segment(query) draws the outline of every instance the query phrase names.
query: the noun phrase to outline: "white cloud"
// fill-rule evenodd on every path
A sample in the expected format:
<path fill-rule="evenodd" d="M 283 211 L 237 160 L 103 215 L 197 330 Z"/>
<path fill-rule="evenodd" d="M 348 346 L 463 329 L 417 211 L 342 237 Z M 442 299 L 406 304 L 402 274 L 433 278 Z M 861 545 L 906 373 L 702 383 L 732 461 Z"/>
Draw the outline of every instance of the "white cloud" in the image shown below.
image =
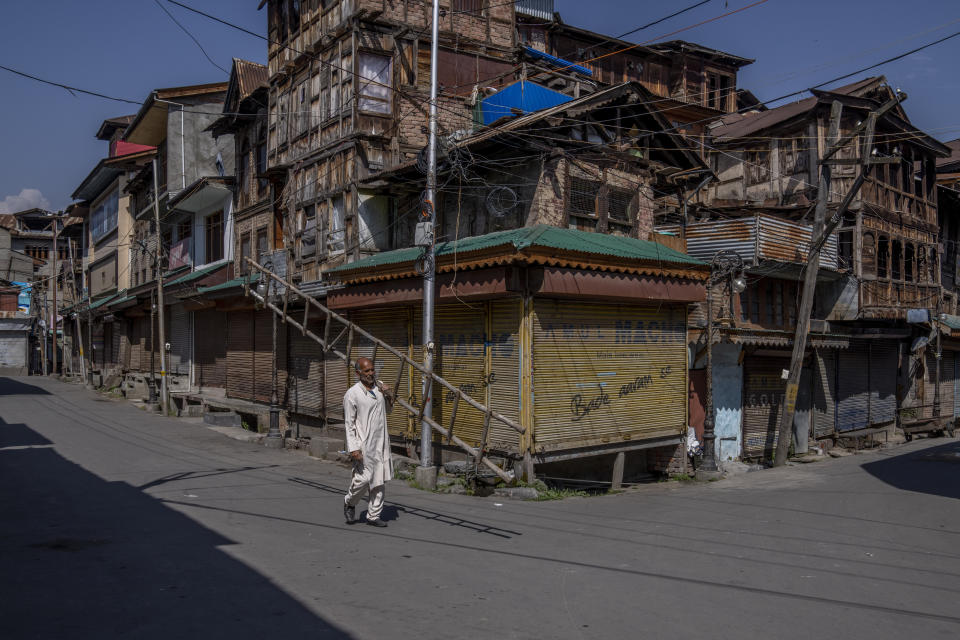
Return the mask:
<path fill-rule="evenodd" d="M 37 189 L 25 188 L 17 195 L 9 195 L 0 201 L 0 214 L 6 214 L 13 213 L 33 208 L 37 208 L 50 209 L 50 201 Z"/>

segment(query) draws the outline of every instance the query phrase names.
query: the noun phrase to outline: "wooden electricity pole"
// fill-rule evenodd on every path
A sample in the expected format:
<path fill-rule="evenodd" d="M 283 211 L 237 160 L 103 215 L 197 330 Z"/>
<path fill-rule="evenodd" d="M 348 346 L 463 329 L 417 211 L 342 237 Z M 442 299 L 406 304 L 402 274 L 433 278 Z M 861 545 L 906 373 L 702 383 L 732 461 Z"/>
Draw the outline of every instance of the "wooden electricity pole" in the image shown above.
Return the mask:
<path fill-rule="evenodd" d="M 58 213 L 53 221 L 52 274 L 52 309 L 51 318 L 53 347 L 52 352 L 52 375 L 57 376 L 58 355 L 57 350 L 58 343 L 57 332 L 57 317 L 58 313 L 57 302 L 58 276 L 57 272 L 58 262 L 58 253 L 59 223 L 60 217 Z"/>
<path fill-rule="evenodd" d="M 818 274 L 821 248 L 842 220 L 845 213 L 862 186 L 871 164 L 889 161 L 886 159 L 872 159 L 873 141 L 876 123 L 880 117 L 905 99 L 907 95 L 898 91 L 893 98 L 874 111 L 852 131 L 838 141 L 842 104 L 838 101 L 832 102 L 827 148 L 820 160 L 820 176 L 810 248 L 806 265 L 801 301 L 797 316 L 797 322 L 782 414 L 773 465 L 781 467 L 786 461 L 792 439 L 795 410 L 804 353 L 806 346 Z M 831 164 L 851 164 L 850 160 L 833 158 L 837 151 L 849 143 L 860 134 L 864 135 L 860 148 L 860 157 L 852 162 L 860 165 L 860 171 L 850 189 L 829 221 L 825 220 L 830 195 L 831 177 Z"/>

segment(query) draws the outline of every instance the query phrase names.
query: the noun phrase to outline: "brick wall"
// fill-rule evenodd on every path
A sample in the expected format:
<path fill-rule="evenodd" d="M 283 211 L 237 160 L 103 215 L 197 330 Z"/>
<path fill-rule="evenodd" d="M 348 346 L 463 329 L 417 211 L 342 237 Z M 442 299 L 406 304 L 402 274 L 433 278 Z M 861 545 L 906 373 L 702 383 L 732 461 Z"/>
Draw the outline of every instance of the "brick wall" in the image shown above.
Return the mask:
<path fill-rule="evenodd" d="M 652 448 L 647 450 L 647 468 L 651 471 L 663 473 L 670 475 L 677 474 L 690 473 L 686 452 L 686 447 L 685 443 L 675 445 Z"/>

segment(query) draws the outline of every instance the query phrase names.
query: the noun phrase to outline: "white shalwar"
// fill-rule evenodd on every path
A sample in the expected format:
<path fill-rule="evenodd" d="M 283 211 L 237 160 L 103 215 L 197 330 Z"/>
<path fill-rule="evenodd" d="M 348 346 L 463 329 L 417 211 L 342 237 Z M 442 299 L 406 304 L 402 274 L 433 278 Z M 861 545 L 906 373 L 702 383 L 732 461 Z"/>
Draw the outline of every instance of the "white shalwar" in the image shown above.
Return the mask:
<path fill-rule="evenodd" d="M 385 481 L 392 479 L 392 458 L 386 420 L 386 402 L 383 394 L 378 388 L 368 389 L 360 382 L 356 382 L 344 395 L 344 412 L 346 436 L 346 447 L 348 452 L 360 450 L 363 457 L 362 464 L 355 462 L 351 482 L 345 497 L 345 504 L 355 507 L 365 492 L 369 492 L 368 520 L 378 520 L 383 506 Z"/>

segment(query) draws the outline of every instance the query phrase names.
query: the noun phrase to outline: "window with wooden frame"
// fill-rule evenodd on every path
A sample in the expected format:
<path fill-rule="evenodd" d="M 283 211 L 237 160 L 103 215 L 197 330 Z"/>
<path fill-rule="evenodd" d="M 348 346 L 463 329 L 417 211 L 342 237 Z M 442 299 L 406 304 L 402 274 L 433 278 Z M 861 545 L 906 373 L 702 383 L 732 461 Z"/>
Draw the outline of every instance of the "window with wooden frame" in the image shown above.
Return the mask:
<path fill-rule="evenodd" d="M 314 205 L 306 205 L 302 212 L 300 243 L 300 253 L 301 257 L 309 257 L 316 254 L 316 233 L 317 225 L 316 210 Z"/>
<path fill-rule="evenodd" d="M 221 211 L 208 216 L 204 219 L 205 239 L 205 262 L 210 263 L 223 259 L 223 212 Z"/>
<path fill-rule="evenodd" d="M 240 235 L 239 248 L 240 262 L 239 271 L 241 275 L 245 275 L 249 273 L 250 269 L 249 263 L 245 259 L 251 257 L 251 240 L 249 232 L 245 232 Z"/>
<path fill-rule="evenodd" d="M 746 151 L 744 155 L 746 183 L 749 185 L 758 184 L 769 180 L 769 150 L 760 148 Z M 752 143 L 756 145 L 766 144 L 761 141 L 756 141 Z"/>
<path fill-rule="evenodd" d="M 483 11 L 484 0 L 452 0 L 452 10 L 456 13 L 474 15 L 478 16 L 482 15 Z"/>
<path fill-rule="evenodd" d="M 630 205 L 635 194 L 630 190 L 610 187 L 607 192 L 607 206 L 608 228 L 613 231 L 617 231 L 625 233 L 629 232 L 633 226 L 631 218 Z"/>
<path fill-rule="evenodd" d="M 862 238 L 861 264 L 862 276 L 865 278 L 872 279 L 877 277 L 877 249 L 875 236 L 873 232 L 864 232 Z"/>
<path fill-rule="evenodd" d="M 240 193 L 246 196 L 249 191 L 249 164 L 250 148 L 248 140 L 244 139 L 241 146 L 239 157 L 237 160 L 237 178 Z"/>
<path fill-rule="evenodd" d="M 906 243 L 904 247 L 904 280 L 908 282 L 915 282 L 916 267 L 915 263 L 916 257 L 916 246 L 912 243 Z"/>
<path fill-rule="evenodd" d="M 265 138 L 257 145 L 256 156 L 257 188 L 258 196 L 262 197 L 265 193 L 269 183 L 267 178 L 265 177 L 267 169 L 267 146 Z"/>
<path fill-rule="evenodd" d="M 590 231 L 596 230 L 598 218 L 598 196 L 602 183 L 598 180 L 591 180 L 570 176 L 568 186 L 566 204 L 570 227 Z"/>
<path fill-rule="evenodd" d="M 890 262 L 890 242 L 888 236 L 882 234 L 878 236 L 877 261 L 877 279 L 888 279 L 890 274 L 889 264 Z"/>
<path fill-rule="evenodd" d="M 268 240 L 268 231 L 267 227 L 262 227 L 256 230 L 256 259 L 260 260 L 263 254 L 267 253 L 269 251 Z"/>
<path fill-rule="evenodd" d="M 398 53 L 397 59 L 400 66 L 399 79 L 402 84 L 409 86 L 415 86 L 417 79 L 417 40 L 398 39 L 396 42 Z"/>
<path fill-rule="evenodd" d="M 391 71 L 392 61 L 390 56 L 360 51 L 358 61 L 359 65 L 359 98 L 358 107 L 362 111 L 380 114 L 390 114 L 392 110 L 391 102 L 392 94 L 392 76 Z"/>

